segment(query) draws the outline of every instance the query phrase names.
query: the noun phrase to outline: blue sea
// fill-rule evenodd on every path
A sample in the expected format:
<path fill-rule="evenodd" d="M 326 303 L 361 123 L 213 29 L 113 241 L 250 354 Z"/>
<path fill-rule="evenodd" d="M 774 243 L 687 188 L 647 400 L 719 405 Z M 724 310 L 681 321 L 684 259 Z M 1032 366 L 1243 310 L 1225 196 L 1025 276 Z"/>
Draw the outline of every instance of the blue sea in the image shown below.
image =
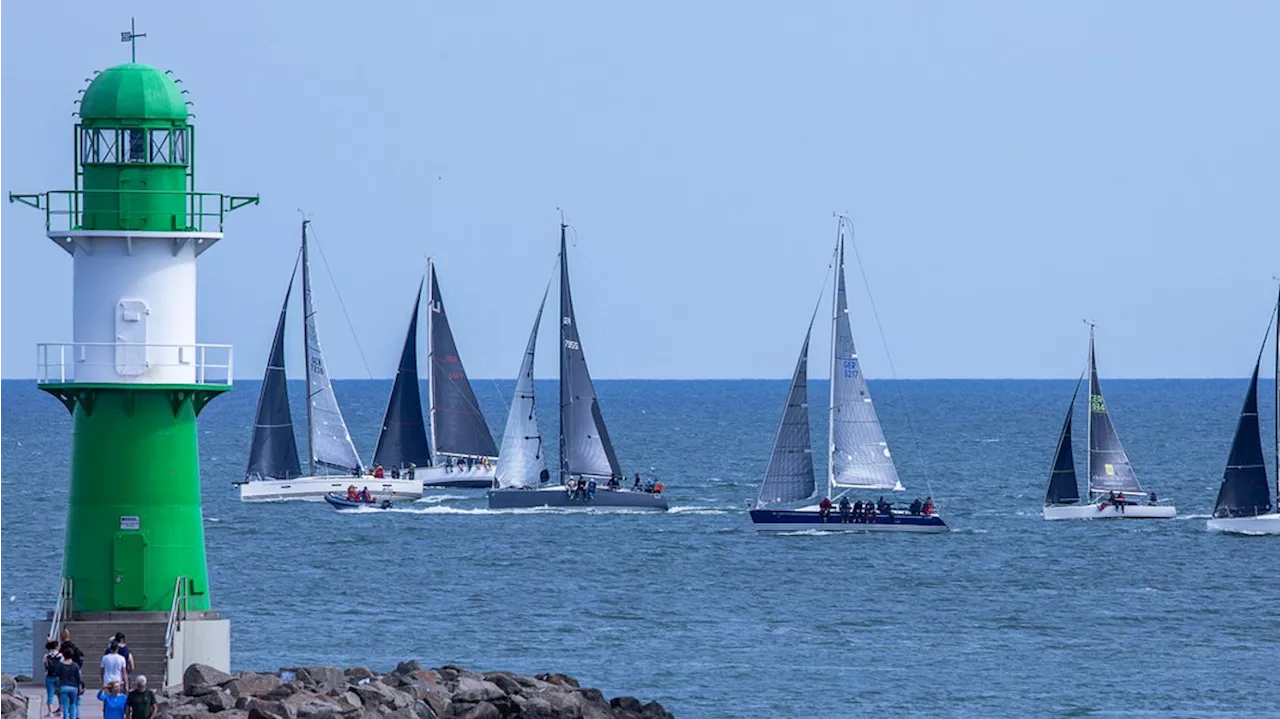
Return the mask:
<path fill-rule="evenodd" d="M 1116 426 L 1144 486 L 1177 503 L 1180 517 L 1166 522 L 1044 522 L 1039 509 L 1072 381 L 873 381 L 873 394 L 910 498 L 932 494 L 953 532 L 935 536 L 833 535 L 758 536 L 744 510 L 756 493 L 787 389 L 786 381 L 599 381 L 596 387 L 624 470 L 656 475 L 669 489 L 673 511 L 662 514 L 489 513 L 479 492 L 447 490 L 397 511 L 345 514 L 321 504 L 241 504 L 231 483 L 243 474 L 258 383 L 244 382 L 205 409 L 200 426 L 206 534 L 214 605 L 233 621 L 233 669 L 264 670 L 305 663 L 364 665 L 385 671 L 404 658 L 530 673 L 558 670 L 606 692 L 658 699 L 679 717 L 1280 716 L 1280 539 L 1219 536 L 1205 531 L 1247 382 L 1242 380 L 1110 381 L 1103 384 Z M 62 547 L 70 423 L 63 407 L 27 380 L 3 384 L 3 670 L 13 673 L 29 670 L 30 622 L 55 604 Z M 370 455 L 390 381 L 344 381 L 335 386 L 358 448 Z M 474 382 L 495 437 L 500 435 L 512 382 Z M 1272 384 L 1262 386 L 1265 444 L 1270 449 Z M 815 446 L 825 445 L 825 411 L 813 411 Z M 303 418 L 301 384 L 292 385 L 296 419 Z M 820 380 L 809 388 L 818 408 L 828 389 Z M 551 381 L 537 383 L 541 398 L 557 396 Z M 555 416 L 543 416 L 544 434 L 555 436 Z"/>

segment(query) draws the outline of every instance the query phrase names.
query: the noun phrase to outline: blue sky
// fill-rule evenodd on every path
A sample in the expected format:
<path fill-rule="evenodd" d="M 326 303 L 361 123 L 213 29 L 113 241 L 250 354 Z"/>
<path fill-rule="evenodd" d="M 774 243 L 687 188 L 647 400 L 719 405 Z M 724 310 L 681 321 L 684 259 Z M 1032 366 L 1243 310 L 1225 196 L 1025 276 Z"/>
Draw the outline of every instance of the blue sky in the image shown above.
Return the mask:
<path fill-rule="evenodd" d="M 373 376 L 391 376 L 424 257 L 434 254 L 461 353 L 472 377 L 511 377 L 517 370 L 530 322 L 555 260 L 559 206 L 578 232 L 570 260 L 583 344 L 596 377 L 788 377 L 834 241 L 833 210 L 850 211 L 898 374 L 903 377 L 1075 377 L 1083 366 L 1087 335 L 1082 316 L 1097 320 L 1101 370 L 1112 377 L 1244 376 L 1259 341 L 1280 273 L 1279 4 L 1182 2 L 422 3 L 97 3 L 9 3 L 2 12 L 3 188 L 7 193 L 69 187 L 73 99 L 91 72 L 128 59 L 117 33 L 138 17 L 140 60 L 177 72 L 195 103 L 200 190 L 262 194 L 262 205 L 232 215 L 224 242 L 200 259 L 200 340 L 235 344 L 238 377 L 259 377 L 296 247 L 298 207 L 309 211 Z M 71 261 L 45 238 L 38 212 L 4 205 L 0 375 L 32 377 L 36 342 L 71 340 Z M 338 377 L 368 377 L 323 265 L 317 268 L 321 334 L 331 371 Z M 853 327 L 870 376 L 891 374 L 855 267 L 850 268 Z M 553 377 L 557 361 L 545 353 L 538 374 Z M 818 331 L 814 356 L 825 353 L 825 332 Z M 301 366 L 298 337 L 290 365 Z"/>

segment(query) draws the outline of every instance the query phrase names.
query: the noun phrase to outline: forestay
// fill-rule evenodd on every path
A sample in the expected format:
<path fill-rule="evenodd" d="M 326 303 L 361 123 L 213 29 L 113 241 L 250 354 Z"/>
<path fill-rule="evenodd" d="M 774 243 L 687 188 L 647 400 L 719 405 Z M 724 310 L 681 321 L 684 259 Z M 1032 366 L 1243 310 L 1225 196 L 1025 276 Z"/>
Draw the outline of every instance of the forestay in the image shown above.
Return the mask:
<path fill-rule="evenodd" d="M 451 330 L 432 261 L 429 270 L 431 320 L 429 353 L 430 366 L 431 417 L 436 453 L 461 456 L 497 457 L 497 449 L 461 361 Z"/>
<path fill-rule="evenodd" d="M 1078 482 L 1074 464 L 1072 433 L 1073 414 L 1078 392 L 1083 380 L 1083 375 L 1078 381 L 1067 411 L 1057 448 L 1044 503 L 1048 505 L 1068 505 L 1077 503 L 1080 499 Z"/>
<path fill-rule="evenodd" d="M 815 481 L 812 454 L 807 386 L 807 366 L 811 331 L 811 326 L 806 335 L 793 375 L 787 401 L 783 411 L 756 506 L 799 501 L 814 495 Z"/>
<path fill-rule="evenodd" d="M 297 268 L 296 263 L 279 317 L 264 376 L 259 398 L 245 479 L 249 481 L 293 479 L 302 475 L 288 398 L 284 345 L 288 305 Z"/>
<path fill-rule="evenodd" d="M 415 299 L 405 340 L 393 386 L 373 457 L 374 464 L 386 467 L 406 467 L 411 464 L 425 467 L 431 465 L 431 453 L 421 405 L 417 353 L 417 331 L 422 285 L 420 284 Z"/>
<path fill-rule="evenodd" d="M 849 322 L 844 269 L 843 224 L 837 248 L 836 287 L 833 303 L 833 315 L 829 447 L 829 482 L 832 487 L 901 490 L 899 478 L 872 401 L 856 351 Z"/>
<path fill-rule="evenodd" d="M 1121 492 L 1142 492 L 1141 487 L 1112 422 L 1101 390 L 1097 372 L 1093 338 L 1091 330 L 1089 367 L 1090 377 L 1089 420 L 1089 489 L 1092 493 L 1116 491 Z"/>
<path fill-rule="evenodd" d="M 311 455 L 314 464 L 355 473 L 362 473 L 363 468 L 338 405 L 324 361 L 316 329 L 315 311 L 312 298 L 306 228 L 304 222 L 302 252 L 302 267 L 304 306 L 304 329 L 307 359 L 307 374 Z"/>
<path fill-rule="evenodd" d="M 499 487 L 537 487 L 547 467 L 536 411 L 533 373 L 537 336 L 546 298 L 545 292 L 536 315 L 519 372 L 513 401 L 509 411 L 496 469 L 495 479 Z"/>
<path fill-rule="evenodd" d="M 607 431 L 589 373 L 577 328 L 570 289 L 565 238 L 565 226 L 561 225 L 560 261 L 561 342 L 560 351 L 560 440 L 562 481 L 567 474 L 600 477 L 623 477 L 622 473 Z"/>

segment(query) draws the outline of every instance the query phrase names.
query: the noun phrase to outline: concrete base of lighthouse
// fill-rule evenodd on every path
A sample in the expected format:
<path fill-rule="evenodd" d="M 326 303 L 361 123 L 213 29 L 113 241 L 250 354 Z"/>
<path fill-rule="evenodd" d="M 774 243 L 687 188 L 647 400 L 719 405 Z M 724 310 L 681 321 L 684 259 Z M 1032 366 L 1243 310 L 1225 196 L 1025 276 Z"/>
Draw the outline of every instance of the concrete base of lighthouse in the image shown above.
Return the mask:
<path fill-rule="evenodd" d="M 215 611 L 193 612 L 188 613 L 175 627 L 171 657 L 164 644 L 170 615 L 162 612 L 77 613 L 61 626 L 70 630 L 72 639 L 86 655 L 85 670 L 86 683 L 93 689 L 97 684 L 97 661 L 116 632 L 123 632 L 135 662 L 133 676 L 144 675 L 153 689 L 181 683 L 183 673 L 188 666 L 196 663 L 205 664 L 230 673 L 230 648 L 231 622 Z M 44 646 L 52 621 L 52 613 L 48 617 L 33 623 L 32 677 L 44 676 L 43 662 Z"/>

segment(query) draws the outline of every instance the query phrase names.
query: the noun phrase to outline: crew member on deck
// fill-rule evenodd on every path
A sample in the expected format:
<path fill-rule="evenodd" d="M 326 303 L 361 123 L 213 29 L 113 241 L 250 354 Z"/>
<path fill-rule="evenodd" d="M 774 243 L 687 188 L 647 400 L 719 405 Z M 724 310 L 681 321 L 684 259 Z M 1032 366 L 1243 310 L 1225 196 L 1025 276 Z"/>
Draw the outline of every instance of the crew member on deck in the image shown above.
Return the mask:
<path fill-rule="evenodd" d="M 819 504 L 820 514 L 824 522 L 828 520 L 830 512 L 832 507 L 832 503 L 829 497 L 824 496 Z"/>
<path fill-rule="evenodd" d="M 927 516 L 934 514 L 934 507 L 931 496 L 927 496 L 922 509 L 923 514 Z"/>
<path fill-rule="evenodd" d="M 359 495 L 354 485 L 350 485 L 347 489 L 347 494 L 346 499 L 350 501 L 359 501 Z"/>
<path fill-rule="evenodd" d="M 636 472 L 634 475 L 633 491 L 639 491 L 641 488 L 641 478 L 639 472 Z"/>
<path fill-rule="evenodd" d="M 922 508 L 922 504 L 920 499 L 917 496 L 910 505 L 909 510 L 912 515 L 920 515 Z"/>
<path fill-rule="evenodd" d="M 595 495 L 597 487 L 597 484 L 594 478 L 593 478 L 588 481 L 586 489 L 586 499 L 593 499 Z"/>
<path fill-rule="evenodd" d="M 863 522 L 863 512 L 864 510 L 862 501 L 858 500 L 853 507 L 853 518 L 854 522 Z"/>
<path fill-rule="evenodd" d="M 381 465 L 377 465 L 374 470 L 373 476 L 377 479 L 382 479 L 386 476 L 383 468 Z"/>
<path fill-rule="evenodd" d="M 839 506 L 839 510 L 841 517 L 841 522 L 846 523 L 850 522 L 851 506 L 847 496 L 842 496 Z"/>

